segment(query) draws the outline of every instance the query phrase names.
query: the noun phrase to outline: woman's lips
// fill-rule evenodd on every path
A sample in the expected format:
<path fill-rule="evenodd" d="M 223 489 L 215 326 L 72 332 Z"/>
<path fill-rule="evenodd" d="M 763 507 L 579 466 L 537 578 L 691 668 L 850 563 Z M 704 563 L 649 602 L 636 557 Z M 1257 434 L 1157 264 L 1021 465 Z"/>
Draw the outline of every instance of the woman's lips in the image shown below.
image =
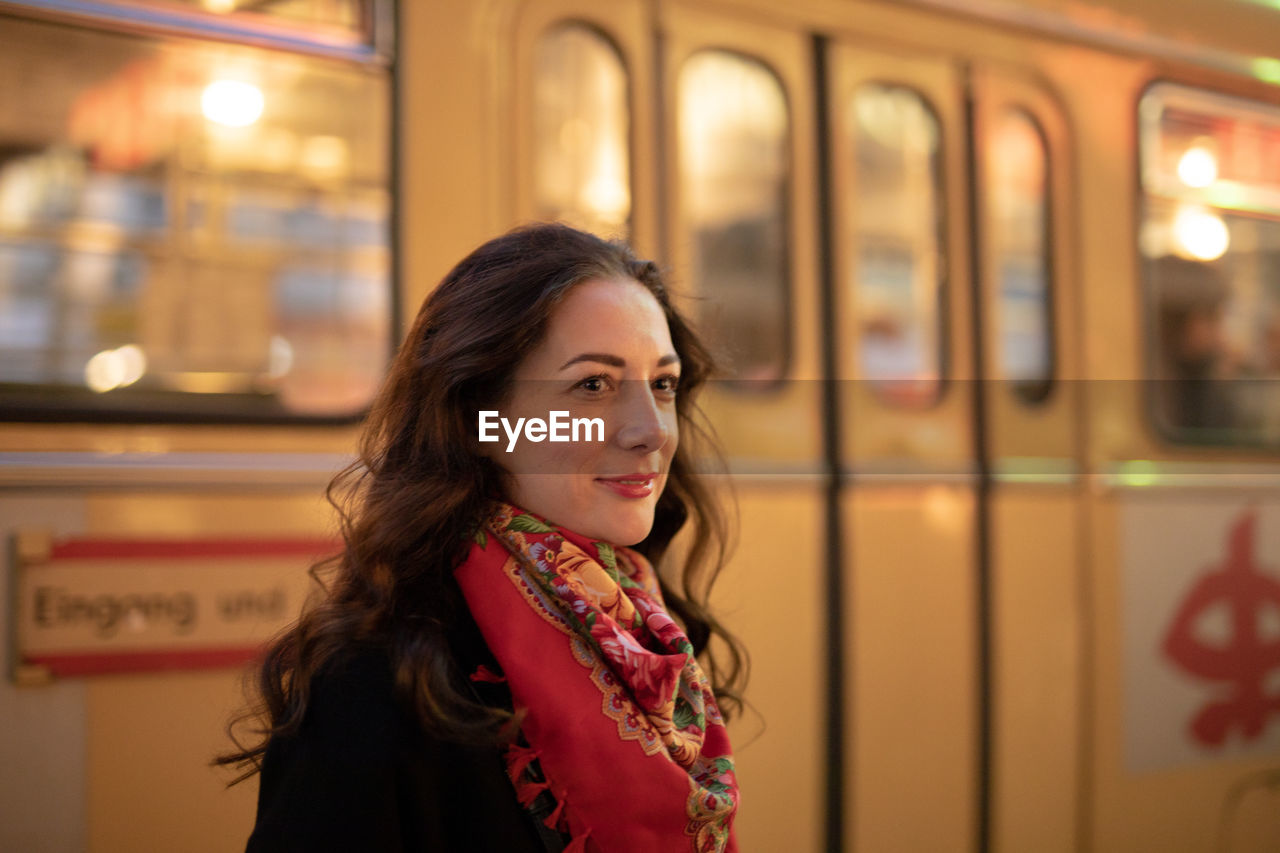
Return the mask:
<path fill-rule="evenodd" d="M 599 483 L 624 498 L 638 499 L 647 497 L 652 494 L 657 474 L 630 474 L 617 477 L 605 478 L 596 478 L 595 482 Z"/>

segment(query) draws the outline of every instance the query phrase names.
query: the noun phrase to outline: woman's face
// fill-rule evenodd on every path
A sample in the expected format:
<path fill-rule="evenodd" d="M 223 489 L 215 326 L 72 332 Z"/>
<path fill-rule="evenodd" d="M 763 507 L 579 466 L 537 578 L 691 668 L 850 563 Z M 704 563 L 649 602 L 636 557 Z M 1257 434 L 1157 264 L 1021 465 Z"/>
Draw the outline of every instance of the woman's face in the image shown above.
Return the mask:
<path fill-rule="evenodd" d="M 495 429 L 501 440 L 479 445 L 509 473 L 510 502 L 587 537 L 620 545 L 634 545 L 648 534 L 678 440 L 676 388 L 681 370 L 663 311 L 656 299 L 637 281 L 626 279 L 591 279 L 572 287 L 550 316 L 545 337 L 517 368 L 510 397 L 497 413 L 508 423 Z M 569 441 L 533 440 L 522 428 L 513 442 L 510 436 L 520 418 L 550 421 L 552 412 L 567 412 L 560 422 L 600 418 L 604 427 L 579 428 L 576 442 L 569 426 L 562 429 Z"/>

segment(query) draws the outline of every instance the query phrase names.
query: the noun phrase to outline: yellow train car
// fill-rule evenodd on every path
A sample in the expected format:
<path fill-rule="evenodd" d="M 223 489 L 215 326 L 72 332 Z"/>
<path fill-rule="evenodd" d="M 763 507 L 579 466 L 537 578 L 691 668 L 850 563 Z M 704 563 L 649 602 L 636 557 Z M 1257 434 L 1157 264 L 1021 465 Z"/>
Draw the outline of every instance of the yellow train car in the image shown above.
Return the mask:
<path fill-rule="evenodd" d="M 239 699 L 239 670 L 209 650 L 235 651 L 285 620 L 306 590 L 305 559 L 280 570 L 289 548 L 322 548 L 333 529 L 321 490 L 350 455 L 357 422 L 402 325 L 449 266 L 477 243 L 522 221 L 557 218 L 623 238 L 666 265 L 729 366 L 704 403 L 726 446 L 741 530 L 717 603 L 752 655 L 751 711 L 733 725 L 744 803 L 737 827 L 743 851 L 1093 851 L 1262 851 L 1280 848 L 1280 56 L 1280 12 L 1250 0 L 906 0 L 480 0 L 463 4 L 373 0 L 0 2 L 0 529 L 14 540 L 4 613 L 13 678 L 0 688 L 0 849 L 94 851 L 239 849 L 252 823 L 255 782 L 231 788 L 207 764 Z M 157 616 L 136 631 L 168 658 L 90 623 L 40 652 L 35 608 L 30 577 L 75 577 L 74 555 L 133 542 L 120 577 L 156 585 L 147 554 L 230 614 L 260 608 L 263 618 L 200 641 Z M 272 568 L 274 587 L 242 579 Z"/>

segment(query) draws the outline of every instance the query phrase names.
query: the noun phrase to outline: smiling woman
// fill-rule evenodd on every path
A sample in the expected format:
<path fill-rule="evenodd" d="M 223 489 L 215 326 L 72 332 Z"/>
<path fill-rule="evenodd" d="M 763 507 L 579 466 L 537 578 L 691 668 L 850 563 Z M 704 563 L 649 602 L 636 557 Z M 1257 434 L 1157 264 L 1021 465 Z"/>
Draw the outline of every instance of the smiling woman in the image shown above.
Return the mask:
<path fill-rule="evenodd" d="M 737 707 L 743 663 L 738 645 L 706 609 L 707 595 L 725 558 L 724 523 L 692 463 L 701 438 L 693 396 L 712 370 L 709 356 L 672 304 L 656 266 L 615 245 L 563 225 L 520 229 L 486 243 L 458 264 L 427 299 L 401 349 L 366 424 L 360 460 L 330 487 L 343 516 L 346 548 L 332 563 L 327 593 L 270 649 L 258 678 L 266 739 L 218 759 L 262 774 L 258 815 L 248 850 L 735 851 L 733 827 L 738 798 L 724 713 Z M 597 424 L 599 440 L 573 440 L 574 423 Z M 717 634 L 728 665 L 717 665 L 707 646 Z M 669 550 L 673 537 L 688 526 L 687 546 Z M 505 451 L 485 425 L 509 435 Z M 555 440 L 557 425 L 570 431 L 569 441 Z"/>
<path fill-rule="evenodd" d="M 542 411 L 556 405 L 573 406 L 575 413 L 599 417 L 605 421 L 606 441 L 599 444 L 571 442 L 558 446 L 524 443 L 499 462 L 510 476 L 510 498 L 517 504 L 559 522 L 584 535 L 622 545 L 634 545 L 647 535 L 679 440 L 676 401 L 680 367 L 663 310 L 651 292 L 632 278 L 594 278 L 574 286 L 551 316 L 545 337 L 520 363 L 506 407 L 517 415 Z"/>

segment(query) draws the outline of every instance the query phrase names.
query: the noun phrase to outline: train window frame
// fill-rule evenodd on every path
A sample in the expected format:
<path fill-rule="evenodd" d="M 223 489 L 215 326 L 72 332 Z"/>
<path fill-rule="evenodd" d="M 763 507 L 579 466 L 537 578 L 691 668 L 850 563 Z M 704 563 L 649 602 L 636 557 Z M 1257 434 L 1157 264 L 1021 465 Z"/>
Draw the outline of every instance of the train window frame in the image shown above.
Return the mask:
<path fill-rule="evenodd" d="M 1039 203 L 1042 213 L 1040 262 L 1043 273 L 1042 305 L 1045 336 L 1043 343 L 1046 360 L 1044 376 L 1031 381 L 1012 379 L 1006 375 L 1003 354 L 1006 330 L 1002 307 L 1003 277 L 999 268 L 994 271 L 996 290 L 998 351 L 995 361 L 1000 382 L 1007 385 L 1012 398 L 1020 405 L 1029 409 L 1043 408 L 1051 403 L 1058 387 L 1060 366 L 1059 351 L 1058 270 L 1054 239 L 1056 226 L 1054 176 L 1057 166 L 1047 130 L 1035 111 L 1022 103 L 1014 101 L 999 106 L 995 122 L 1002 122 L 1013 116 L 1025 121 L 1037 140 L 1043 166 L 1042 191 Z M 997 229 L 996 205 L 992 194 L 984 194 L 987 201 L 982 212 L 988 241 Z M 992 127 L 981 143 L 989 146 L 996 130 Z M 991 248 L 993 261 L 1000 261 L 994 244 Z M 991 156 L 990 148 L 984 147 L 984 156 Z M 992 181 L 989 171 L 986 180 Z"/>
<path fill-rule="evenodd" d="M 1253 192 L 1236 182 L 1215 189 L 1216 176 L 1204 187 L 1182 186 L 1162 175 L 1159 160 L 1163 153 L 1161 127 L 1164 110 L 1170 104 L 1199 111 L 1202 117 L 1264 120 L 1280 138 L 1280 107 L 1272 103 L 1168 78 L 1152 79 L 1138 94 L 1132 111 L 1135 121 L 1135 253 L 1134 280 L 1140 284 L 1143 381 L 1141 394 L 1144 423 L 1161 441 L 1172 448 L 1272 453 L 1280 449 L 1280 433 L 1273 419 L 1251 426 L 1246 422 L 1219 424 L 1175 423 L 1163 409 L 1174 404 L 1174 395 L 1160 383 L 1175 381 L 1161 378 L 1164 334 L 1160 280 L 1152 270 L 1165 260 L 1199 263 L 1197 278 L 1218 279 L 1225 294 L 1219 304 L 1228 304 L 1236 295 L 1235 279 L 1222 273 L 1222 262 L 1231 263 L 1229 218 L 1269 223 L 1280 230 L 1280 181 Z M 1159 210 L 1180 205 L 1201 208 L 1218 221 L 1228 238 L 1220 254 L 1210 258 L 1174 251 L 1156 252 Z M 1238 395 L 1242 384 L 1275 382 L 1267 377 L 1209 377 L 1209 390 Z M 1280 290 L 1273 304 L 1273 318 L 1280 318 Z M 1171 248 L 1177 237 L 1164 236 Z M 1166 292 L 1175 285 L 1169 280 L 1164 286 Z M 1280 398 L 1270 406 L 1280 408 Z"/>
<path fill-rule="evenodd" d="M 240 27 L 208 32 L 185 21 L 182 27 L 114 22 L 104 26 L 89 13 L 107 11 L 113 2 L 68 2 L 73 11 L 66 14 L 21 4 L 0 4 L 0 17 L 11 16 L 16 20 L 79 31 L 91 39 L 97 35 L 133 39 L 165 52 L 185 44 L 212 49 L 221 42 L 231 41 L 247 50 L 263 51 L 262 56 L 296 57 L 291 61 L 319 63 L 318 68 L 355 69 L 354 80 L 361 74 L 379 78 L 385 94 L 386 127 L 376 148 L 385 154 L 384 181 L 347 187 L 337 198 L 344 212 L 359 210 L 362 198 L 372 192 L 384 199 L 385 209 L 376 242 L 385 254 L 385 275 L 377 276 L 377 324 L 384 328 L 385 339 L 369 350 L 377 355 L 382 377 L 396 351 L 402 326 L 399 235 L 398 126 L 398 64 L 390 62 L 394 39 L 391 0 L 369 0 L 369 9 L 382 10 L 378 45 L 335 51 L 323 45 L 290 42 L 284 47 L 255 28 L 249 36 Z M 375 401 L 380 377 L 355 407 L 291 410 L 280 404 L 265 405 L 260 393 L 244 391 L 200 393 L 189 390 L 150 390 L 126 389 L 126 393 L 86 394 L 58 383 L 14 382 L 0 393 L 0 423 L 225 424 L 343 426 L 361 421 Z M 172 250 L 148 237 L 145 242 L 126 248 L 155 260 L 172 254 Z M 334 268 L 353 282 L 367 275 L 366 262 L 352 256 Z M 210 254 L 197 237 L 183 237 L 193 241 L 195 258 Z M 296 257 L 281 270 L 300 268 Z M 208 17 L 208 13 L 196 12 L 188 17 Z"/>
<path fill-rule="evenodd" d="M 947 128 L 942 112 L 925 91 L 913 82 L 878 76 L 862 80 L 850 91 L 845 114 L 854 117 L 857 112 L 855 102 L 860 92 L 873 87 L 906 92 L 915 97 L 926 111 L 936 130 L 937 138 L 930 156 L 935 220 L 932 232 L 937 271 L 934 283 L 936 315 L 933 325 L 936 344 L 936 378 L 928 380 L 892 378 L 875 380 L 867 374 L 861 353 L 864 329 L 860 326 L 855 335 L 854 345 L 857 382 L 867 383 L 875 400 L 887 409 L 903 412 L 924 413 L 941 409 L 949 394 L 952 383 L 952 308 L 950 294 L 952 275 L 949 237 L 951 224 L 948 208 Z M 864 241 L 863 216 L 855 198 L 853 216 L 852 272 L 844 280 L 853 304 L 861 306 L 862 287 L 861 262 Z M 850 134 L 853 150 L 846 152 L 859 189 L 855 194 L 861 198 L 862 170 L 858 162 L 858 141 L 863 131 L 854 118 L 854 128 Z M 927 399 L 913 399 L 903 391 L 925 383 L 934 387 Z M 860 324 L 864 320 L 861 307 L 857 311 Z"/>
<path fill-rule="evenodd" d="M 756 398 L 777 397 L 791 384 L 795 363 L 795 277 L 791 241 L 794 224 L 795 156 L 795 111 L 785 78 L 766 58 L 739 47 L 711 43 L 698 46 L 682 58 L 671 83 L 676 95 L 672 109 L 677 117 L 682 109 L 680 97 L 683 74 L 691 61 L 703 55 L 719 54 L 756 66 L 768 76 L 781 100 L 784 123 L 782 142 L 783 177 L 779 203 L 781 243 L 779 261 L 781 276 L 777 290 L 780 301 L 777 313 L 781 327 L 781 357 L 777 365 L 777 375 L 770 378 L 718 377 L 715 385 L 736 396 Z M 674 142 L 678 165 L 673 174 L 680 198 L 678 214 L 679 230 L 683 240 L 692 237 L 686 205 L 684 162 L 680 155 L 682 140 L 677 133 Z M 690 294 L 696 301 L 709 301 L 708 297 L 695 282 Z M 696 278 L 696 270 L 691 268 L 688 275 Z"/>
<path fill-rule="evenodd" d="M 363 13 L 360 25 L 352 30 L 338 25 L 308 24 L 262 13 L 243 10 L 220 12 L 163 0 L 19 0 L 0 0 L 0 15 L 10 12 L 54 22 L 73 22 L 93 28 L 128 33 L 222 41 L 360 62 L 373 62 L 389 66 L 394 59 L 396 0 L 362 0 Z"/>
<path fill-rule="evenodd" d="M 585 18 L 569 15 L 552 19 L 540 28 L 531 41 L 531 58 L 535 64 L 544 39 L 550 35 L 568 30 L 577 29 L 600 40 L 615 60 L 622 77 L 624 93 L 623 113 L 626 119 L 626 130 L 624 135 L 626 150 L 627 213 L 616 234 L 605 234 L 606 237 L 616 236 L 629 241 L 633 238 L 636 226 L 637 169 L 636 160 L 636 94 L 633 73 L 623 46 L 605 26 Z M 536 126 L 538 120 L 536 107 L 537 67 L 530 68 L 529 80 L 535 90 L 529 101 L 535 108 L 530 110 L 531 127 L 527 127 L 534 161 L 538 159 L 539 139 Z M 536 176 L 528 190 L 534 209 L 541 208 Z"/>

